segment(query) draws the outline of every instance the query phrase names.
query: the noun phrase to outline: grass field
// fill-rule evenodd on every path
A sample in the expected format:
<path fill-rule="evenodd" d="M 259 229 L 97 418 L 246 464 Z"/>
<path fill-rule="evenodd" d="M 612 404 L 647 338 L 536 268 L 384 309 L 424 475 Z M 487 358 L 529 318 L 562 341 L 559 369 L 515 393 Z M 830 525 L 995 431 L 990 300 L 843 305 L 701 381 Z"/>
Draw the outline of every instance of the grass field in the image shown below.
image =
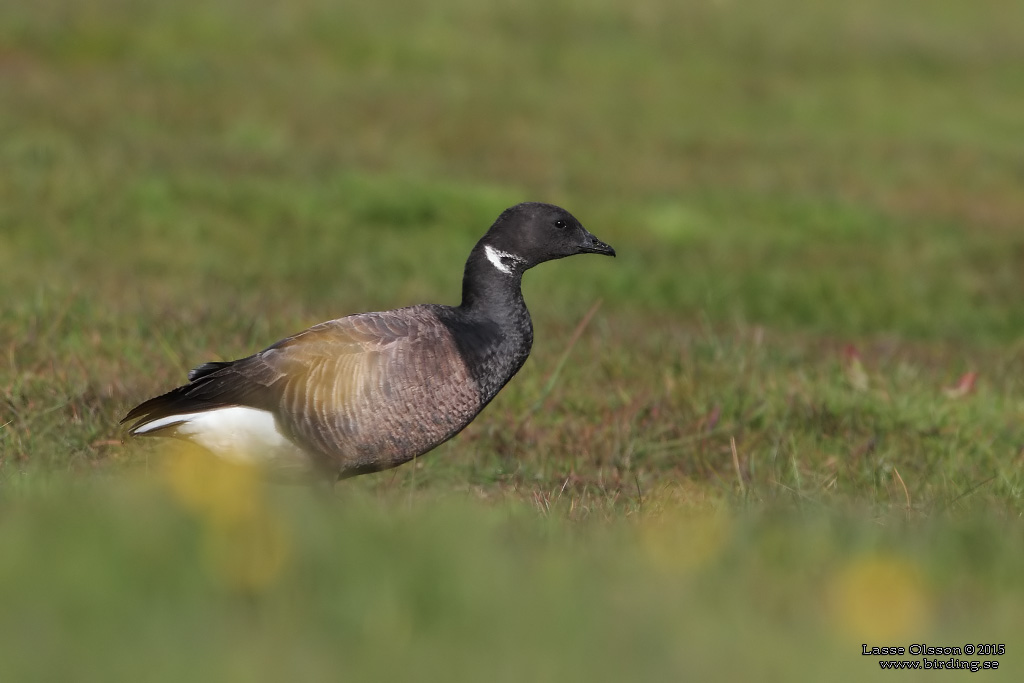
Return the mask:
<path fill-rule="evenodd" d="M 1000 679 L 1019 679 L 1024 641 L 1024 4 L 994 0 L 827 3 L 634 0 L 337 4 L 326 0 L 40 1 L 0 6 L 0 663 L 5 681 L 552 680 L 865 680 L 880 668 L 861 645 L 1006 644 L 1006 655 L 959 659 L 998 662 Z M 467 251 L 502 209 L 523 199 L 559 202 L 620 253 L 616 260 L 579 257 L 528 272 L 524 289 L 537 331 L 533 355 L 519 375 L 463 434 L 415 463 L 322 491 L 273 486 L 194 454 L 120 442 L 116 421 L 136 402 L 181 383 L 188 368 L 208 360 L 238 358 L 323 319 L 423 302 L 456 303 Z M 901 672 L 899 680 L 932 680 L 934 672 Z"/>

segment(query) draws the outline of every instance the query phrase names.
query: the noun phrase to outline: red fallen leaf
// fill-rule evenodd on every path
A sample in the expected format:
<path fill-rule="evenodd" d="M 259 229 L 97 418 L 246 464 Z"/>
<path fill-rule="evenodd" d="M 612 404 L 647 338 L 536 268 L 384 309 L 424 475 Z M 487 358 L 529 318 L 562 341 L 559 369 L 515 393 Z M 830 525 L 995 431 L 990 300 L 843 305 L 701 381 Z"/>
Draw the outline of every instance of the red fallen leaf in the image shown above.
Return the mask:
<path fill-rule="evenodd" d="M 710 433 L 719 422 L 721 414 L 721 405 L 716 404 L 708 414 L 701 420 L 704 433 Z"/>
<path fill-rule="evenodd" d="M 955 386 L 946 388 L 942 391 L 946 396 L 954 399 L 963 397 L 973 392 L 978 378 L 978 372 L 971 371 L 963 374 Z"/>

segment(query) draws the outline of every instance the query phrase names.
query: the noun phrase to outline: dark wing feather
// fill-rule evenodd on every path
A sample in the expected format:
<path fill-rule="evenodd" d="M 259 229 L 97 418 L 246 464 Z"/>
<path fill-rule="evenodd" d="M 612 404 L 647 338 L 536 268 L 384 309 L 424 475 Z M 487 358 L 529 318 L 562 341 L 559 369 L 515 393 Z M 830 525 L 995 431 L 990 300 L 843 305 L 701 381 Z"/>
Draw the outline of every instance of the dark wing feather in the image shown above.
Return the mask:
<path fill-rule="evenodd" d="M 190 382 L 197 380 L 205 376 L 232 365 L 235 361 L 216 361 L 205 363 L 190 370 L 187 375 Z"/>
<path fill-rule="evenodd" d="M 242 405 L 270 409 L 265 400 L 265 390 L 270 386 L 261 384 L 257 366 L 253 368 L 253 356 L 238 361 L 207 363 L 189 372 L 189 383 L 146 401 L 134 408 L 121 420 L 121 424 L 132 423 L 129 433 L 153 421 L 174 415 L 192 413 L 225 407 Z M 272 379 L 265 371 L 262 379 Z"/>
<path fill-rule="evenodd" d="M 134 408 L 121 420 L 121 424 L 132 422 L 130 433 L 150 422 L 175 415 L 199 412 L 233 406 L 247 406 L 273 411 L 277 408 L 280 392 L 274 388 L 284 377 L 284 372 L 302 370 L 296 364 L 296 359 L 301 365 L 303 353 L 310 341 L 316 342 L 316 347 L 324 354 L 340 354 L 358 352 L 361 347 L 357 340 L 347 338 L 346 329 L 362 327 L 351 324 L 357 319 L 371 314 L 364 314 L 323 323 L 280 341 L 261 352 L 239 360 L 206 362 L 188 372 L 189 383 L 146 401 Z M 322 338 L 329 329 L 333 333 L 325 345 Z"/>

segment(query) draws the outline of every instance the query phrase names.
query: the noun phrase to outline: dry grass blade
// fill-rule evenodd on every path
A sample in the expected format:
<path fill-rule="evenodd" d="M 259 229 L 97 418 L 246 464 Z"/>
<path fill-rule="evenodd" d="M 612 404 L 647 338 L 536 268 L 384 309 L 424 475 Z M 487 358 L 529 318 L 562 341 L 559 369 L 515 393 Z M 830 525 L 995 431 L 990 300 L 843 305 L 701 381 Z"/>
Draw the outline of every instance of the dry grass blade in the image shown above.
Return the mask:
<path fill-rule="evenodd" d="M 740 493 L 745 495 L 746 489 L 745 484 L 740 465 L 735 438 L 730 435 L 730 443 L 733 467 L 734 467 L 737 479 L 739 485 Z"/>
<path fill-rule="evenodd" d="M 906 486 L 904 481 L 899 473 L 897 468 L 894 465 L 893 470 L 896 479 L 902 488 L 905 495 L 906 503 L 906 511 L 909 513 L 911 510 L 911 498 L 907 487 Z"/>
<path fill-rule="evenodd" d="M 567 345 L 555 367 L 551 372 L 539 396 L 532 406 L 519 417 L 520 425 L 541 408 L 557 382 L 559 376 L 573 349 L 594 316 L 604 302 L 599 298 L 590 308 L 577 325 L 567 344 Z"/>

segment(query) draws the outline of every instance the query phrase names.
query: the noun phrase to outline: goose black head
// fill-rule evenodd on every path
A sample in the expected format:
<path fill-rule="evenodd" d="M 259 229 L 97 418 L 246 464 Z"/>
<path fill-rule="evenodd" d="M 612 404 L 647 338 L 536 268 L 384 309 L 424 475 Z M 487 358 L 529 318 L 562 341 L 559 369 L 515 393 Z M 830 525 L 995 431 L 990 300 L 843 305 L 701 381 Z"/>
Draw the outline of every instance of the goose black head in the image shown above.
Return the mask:
<path fill-rule="evenodd" d="M 544 262 L 578 254 L 591 253 L 615 256 L 615 250 L 589 232 L 572 214 L 558 206 L 543 203 L 527 202 L 506 209 L 498 218 L 481 241 L 488 259 L 500 270 L 510 272 L 514 270 L 522 271 Z"/>

